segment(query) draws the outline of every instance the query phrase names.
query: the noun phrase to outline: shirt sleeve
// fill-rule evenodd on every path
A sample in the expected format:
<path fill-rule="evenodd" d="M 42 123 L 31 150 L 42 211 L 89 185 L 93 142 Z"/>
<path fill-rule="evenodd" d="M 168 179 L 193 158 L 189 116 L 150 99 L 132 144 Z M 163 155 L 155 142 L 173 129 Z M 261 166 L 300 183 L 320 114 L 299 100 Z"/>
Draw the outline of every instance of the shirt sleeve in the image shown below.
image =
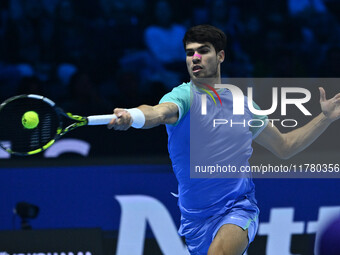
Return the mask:
<path fill-rule="evenodd" d="M 250 131 L 252 132 L 252 139 L 255 139 L 263 130 L 267 125 L 269 121 L 268 120 L 268 116 L 266 115 L 259 115 L 253 114 L 253 119 L 254 119 L 262 121 L 263 125 L 262 126 L 258 126 L 250 127 Z M 253 101 L 253 105 L 257 110 L 261 110 L 259 106 Z"/>
<path fill-rule="evenodd" d="M 179 112 L 179 117 L 177 122 L 171 125 L 177 126 L 180 121 L 181 121 L 182 117 L 186 115 L 190 108 L 190 84 L 186 83 L 183 83 L 183 84 L 177 87 L 176 87 L 170 92 L 163 96 L 161 100 L 160 99 L 159 104 L 169 102 L 176 104 L 178 108 Z"/>

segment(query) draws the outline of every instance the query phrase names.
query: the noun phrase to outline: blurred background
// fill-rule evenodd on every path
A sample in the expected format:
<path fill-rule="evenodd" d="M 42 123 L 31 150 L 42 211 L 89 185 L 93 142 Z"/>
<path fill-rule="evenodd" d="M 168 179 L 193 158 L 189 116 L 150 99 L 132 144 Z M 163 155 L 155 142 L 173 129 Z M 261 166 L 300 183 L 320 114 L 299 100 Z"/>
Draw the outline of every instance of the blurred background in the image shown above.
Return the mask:
<path fill-rule="evenodd" d="M 193 25 L 207 23 L 217 26 L 227 34 L 226 60 L 222 66 L 222 77 L 339 77 L 338 67 L 340 62 L 340 28 L 339 23 L 340 5 L 338 0 L 280 0 L 276 1 L 262 0 L 255 1 L 243 0 L 215 0 L 159 1 L 133 0 L 129 1 L 115 0 L 1 0 L 0 5 L 0 101 L 17 94 L 32 93 L 44 95 L 52 99 L 66 111 L 85 115 L 111 113 L 115 107 L 133 107 L 143 104 L 157 104 L 162 96 L 176 86 L 189 80 L 187 73 L 182 38 L 186 30 Z M 85 137 L 93 143 L 91 152 L 97 155 L 128 154 L 133 150 L 146 155 L 166 155 L 166 139 L 164 128 L 157 128 L 150 132 L 144 131 L 143 138 L 134 134 L 124 134 L 114 135 L 102 130 L 103 138 L 85 135 L 80 130 L 75 136 Z M 119 142 L 120 146 L 109 144 L 108 135 Z M 126 140 L 136 139 L 134 149 L 127 145 Z M 106 144 L 106 149 L 100 149 L 98 142 Z M 148 143 L 152 137 L 160 137 Z"/>
<path fill-rule="evenodd" d="M 14 95 L 31 93 L 43 95 L 53 100 L 66 111 L 81 115 L 104 114 L 111 113 L 115 107 L 135 107 L 141 104 L 157 104 L 163 95 L 183 82 L 189 81 L 182 41 L 185 32 L 190 26 L 207 23 L 219 27 L 227 34 L 226 60 L 222 65 L 222 76 L 232 78 L 258 77 L 263 78 L 335 78 L 340 76 L 340 0 L 184 0 L 129 0 L 0 0 L 0 102 Z M 33 253 L 28 243 L 36 242 L 26 236 L 10 235 L 7 231 L 21 229 L 24 224 L 13 210 L 21 200 L 40 206 L 40 215 L 32 221 L 33 229 L 99 228 L 104 231 L 103 249 L 96 247 L 85 248 L 96 250 L 90 254 L 114 254 L 119 242 L 118 237 L 122 227 L 121 212 L 130 198 L 146 206 L 158 204 L 135 194 L 149 196 L 164 204 L 177 228 L 180 220 L 176 199 L 169 195 L 170 191 L 176 192 L 176 180 L 172 173 L 167 151 L 167 136 L 164 126 L 148 130 L 133 130 L 118 132 L 101 127 L 80 128 L 67 135 L 44 153 L 27 158 L 11 156 L 0 150 L 0 228 L 0 252 L 19 251 L 3 245 L 11 243 Z M 340 212 L 340 203 L 337 195 L 340 187 L 339 179 L 327 180 L 255 180 L 261 213 L 260 220 L 263 224 L 249 254 L 285 255 L 296 254 L 313 254 L 314 241 L 322 223 Z M 335 123 L 308 149 L 289 161 L 280 161 L 256 144 L 252 164 L 328 163 L 339 164 L 339 123 Z M 162 238 L 153 236 L 154 230 L 147 224 L 143 254 L 172 254 L 160 244 Z M 271 104 L 270 90 L 259 87 L 255 92 L 256 102 L 264 108 Z M 313 97 L 306 107 L 316 116 L 320 111 L 317 85 L 309 87 Z M 298 109 L 292 109 L 288 118 L 297 117 L 301 126 L 312 118 L 302 116 Z M 334 85 L 324 84 L 328 97 L 340 91 L 339 83 Z M 66 244 L 65 233 L 44 235 Z M 80 239 L 87 240 L 84 236 L 97 234 L 84 232 Z M 67 248 L 76 254 L 72 243 Z M 143 207 L 135 207 L 138 216 Z M 140 254 L 133 252 L 122 253 L 117 254 Z M 151 213 L 148 217 L 149 221 L 155 214 Z M 19 204 L 26 209 L 28 204 Z"/>

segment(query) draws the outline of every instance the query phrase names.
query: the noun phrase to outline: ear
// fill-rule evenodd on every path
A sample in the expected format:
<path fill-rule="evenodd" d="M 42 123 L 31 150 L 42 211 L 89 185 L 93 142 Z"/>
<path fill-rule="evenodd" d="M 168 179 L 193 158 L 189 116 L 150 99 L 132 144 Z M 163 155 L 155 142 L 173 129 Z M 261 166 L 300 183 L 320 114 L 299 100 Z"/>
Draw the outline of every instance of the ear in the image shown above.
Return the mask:
<path fill-rule="evenodd" d="M 222 63 L 223 62 L 225 58 L 225 54 L 224 50 L 220 50 L 222 51 L 219 51 L 217 55 L 219 62 L 220 63 Z"/>

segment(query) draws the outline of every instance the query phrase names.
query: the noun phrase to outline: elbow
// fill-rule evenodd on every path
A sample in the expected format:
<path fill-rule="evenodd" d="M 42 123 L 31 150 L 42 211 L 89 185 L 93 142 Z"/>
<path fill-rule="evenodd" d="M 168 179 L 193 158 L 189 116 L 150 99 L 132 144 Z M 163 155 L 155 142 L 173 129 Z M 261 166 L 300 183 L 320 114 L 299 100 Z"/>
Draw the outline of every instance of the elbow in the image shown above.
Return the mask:
<path fill-rule="evenodd" d="M 169 115 L 164 113 L 160 113 L 157 117 L 159 123 L 162 124 L 172 124 L 176 123 L 177 119 L 178 119 L 177 115 L 173 115 L 169 116 Z"/>
<path fill-rule="evenodd" d="M 167 117 L 165 115 L 161 114 L 162 115 L 158 116 L 159 123 L 162 124 L 168 124 L 167 121 Z"/>
<path fill-rule="evenodd" d="M 295 155 L 295 154 L 292 148 L 288 143 L 287 141 L 284 141 L 277 149 L 275 154 L 281 159 L 283 159 L 285 160 L 290 158 Z"/>
<path fill-rule="evenodd" d="M 163 112 L 157 112 L 156 117 L 158 123 L 161 124 L 167 124 L 167 115 Z"/>
<path fill-rule="evenodd" d="M 281 159 L 287 160 L 288 159 L 292 157 L 294 155 L 288 151 L 282 151 L 278 153 L 277 152 L 277 156 Z"/>

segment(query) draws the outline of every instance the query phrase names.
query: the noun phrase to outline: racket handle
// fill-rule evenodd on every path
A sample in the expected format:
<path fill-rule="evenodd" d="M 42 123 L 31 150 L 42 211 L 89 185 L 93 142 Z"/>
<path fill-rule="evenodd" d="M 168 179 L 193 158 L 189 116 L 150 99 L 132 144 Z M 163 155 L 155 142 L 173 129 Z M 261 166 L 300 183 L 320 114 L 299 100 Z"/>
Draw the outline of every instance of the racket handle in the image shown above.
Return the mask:
<path fill-rule="evenodd" d="M 105 125 L 109 124 L 112 119 L 116 119 L 118 117 L 114 114 L 110 114 L 106 115 L 99 115 L 89 116 L 87 117 L 88 121 L 88 125 Z"/>

